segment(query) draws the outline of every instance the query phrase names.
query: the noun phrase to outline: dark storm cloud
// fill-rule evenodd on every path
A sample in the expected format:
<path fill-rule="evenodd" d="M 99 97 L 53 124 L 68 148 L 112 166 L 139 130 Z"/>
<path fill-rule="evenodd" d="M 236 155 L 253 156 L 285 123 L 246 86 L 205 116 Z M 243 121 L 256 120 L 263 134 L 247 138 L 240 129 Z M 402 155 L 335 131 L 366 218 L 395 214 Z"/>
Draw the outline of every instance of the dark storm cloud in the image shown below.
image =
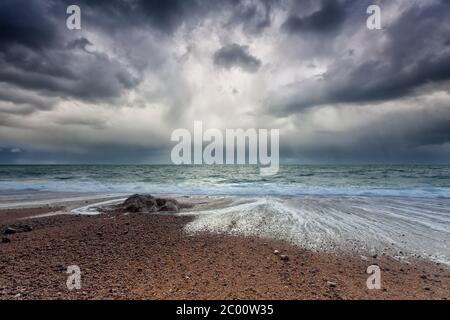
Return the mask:
<path fill-rule="evenodd" d="M 151 0 L 148 1 L 144 0 L 139 1 L 139 5 L 143 10 L 152 25 L 162 30 L 172 31 L 182 23 L 193 16 L 200 15 L 203 11 L 208 9 L 209 5 L 205 1 L 191 0 L 171 0 L 167 1 Z"/>
<path fill-rule="evenodd" d="M 88 55 L 87 47 L 96 46 L 84 37 L 77 37 L 78 32 L 69 33 L 65 26 L 65 20 L 67 16 L 61 2 L 27 1 L 13 1 L 7 0 L 0 3 L 0 82 L 37 92 L 50 97 L 72 98 L 90 101 L 97 101 L 101 99 L 110 99 L 118 97 L 126 90 L 132 88 L 138 84 L 140 80 L 138 75 L 132 72 L 129 67 L 103 53 L 96 52 Z M 36 105 L 36 109 L 42 109 L 42 105 Z M 78 48 L 85 51 L 79 53 Z"/>
<path fill-rule="evenodd" d="M 300 16 L 296 14 L 293 14 L 289 16 L 283 25 L 283 27 L 288 33 L 311 32 L 321 32 L 336 31 L 344 21 L 346 16 L 345 10 L 345 6 L 342 1 L 334 0 L 322 0 L 320 9 L 317 10 L 306 16 Z"/>
<path fill-rule="evenodd" d="M 28 93 L 21 91 L 14 90 L 13 88 L 6 86 L 2 86 L 0 89 L 0 113 L 3 112 L 18 114 L 27 114 L 32 112 L 36 108 L 40 110 L 50 110 L 54 106 L 55 102 L 53 99 L 46 99 L 39 96 Z M 1 106 L 8 103 L 18 106 L 14 108 L 6 108 Z"/>
<path fill-rule="evenodd" d="M 0 140 L 4 147 L 0 152 L 0 162 L 98 162 L 147 162 L 153 155 L 170 154 L 166 147 L 144 147 L 136 141 L 136 137 L 146 137 L 147 132 L 136 125 L 136 111 L 151 115 L 162 113 L 155 134 L 179 121 L 181 127 L 197 107 L 192 105 L 200 98 L 206 103 L 219 101 L 215 93 L 202 91 L 209 86 L 197 85 L 197 70 L 200 81 L 216 80 L 208 68 L 207 75 L 198 63 L 212 60 L 216 66 L 227 70 L 237 68 L 254 75 L 256 82 L 240 87 L 233 83 L 231 92 L 237 104 L 247 98 L 257 125 L 271 126 L 297 116 L 301 117 L 320 110 L 311 107 L 326 105 L 338 115 L 350 103 L 376 111 L 379 103 L 394 100 L 403 105 L 417 96 L 450 89 L 450 2 L 445 0 L 423 3 L 404 1 L 404 6 L 390 6 L 402 2 L 386 0 L 138 0 L 1 0 L 0 5 Z M 324 120 L 319 112 L 316 119 L 293 128 L 292 139 L 296 140 L 291 151 L 282 145 L 282 157 L 297 154 L 326 162 L 432 160 L 449 158 L 450 116 L 447 106 L 426 105 L 418 111 L 416 101 L 413 106 L 397 113 L 375 114 L 371 118 L 349 113 L 340 118 L 334 114 Z M 82 11 L 82 31 L 68 31 L 65 25 L 66 9 L 69 4 L 78 4 Z M 371 4 L 381 4 L 383 31 L 366 30 L 367 6 Z M 312 130 L 311 141 L 301 146 L 296 136 Z M 268 106 L 268 118 L 274 122 L 258 122 L 263 106 Z M 177 60 L 184 48 L 195 48 L 182 59 Z M 395 16 L 400 11 L 400 15 L 387 25 L 383 17 Z M 85 133 L 86 138 L 73 141 L 74 133 Z M 93 114 L 90 107 L 101 103 L 98 113 Z M 59 145 L 54 146 L 52 129 L 58 136 Z M 35 119 L 49 119 L 52 123 L 37 124 Z M 222 82 L 230 81 L 224 71 L 219 77 Z M 254 88 L 255 83 L 262 93 L 255 98 Z M 65 102 L 71 101 L 78 112 L 66 112 L 73 105 Z M 328 131 L 321 129 L 322 121 L 332 128 Z M 214 117 L 214 111 L 207 111 L 204 118 Z M 116 113 L 109 109 L 127 105 Z M 158 140 L 152 135 L 148 135 L 149 143 Z M 11 153 L 18 146 L 23 152 Z M 220 48 L 218 43 L 230 44 Z M 36 115 L 34 111 L 48 111 Z M 252 43 L 251 51 L 245 44 Z M 76 152 L 67 151 L 71 146 Z"/>
<path fill-rule="evenodd" d="M 181 25 L 193 26 L 201 24 L 205 17 L 216 15 L 226 12 L 230 12 L 230 18 L 225 27 L 243 26 L 246 31 L 258 33 L 270 25 L 271 21 L 271 9 L 281 1 L 279 0 L 259 0 L 255 1 L 235 0 L 138 0 L 131 1 L 114 0 L 78 0 L 77 2 L 83 9 L 84 19 L 88 25 L 93 25 L 110 30 L 134 26 L 141 27 L 146 26 L 170 36 Z M 63 0 L 66 6 L 72 4 L 72 0 Z"/>
<path fill-rule="evenodd" d="M 79 117 L 66 117 L 64 118 L 56 121 L 56 123 L 66 126 L 88 127 L 89 128 L 100 129 L 100 130 L 105 128 L 105 122 L 102 120 L 97 118 Z"/>
<path fill-rule="evenodd" d="M 106 54 L 96 51 L 96 45 L 80 31 L 68 31 L 65 26 L 66 8 L 74 1 L 40 1 L 6 0 L 0 3 L 0 81 L 20 88 L 38 92 L 43 95 L 65 99 L 77 99 L 94 102 L 105 100 L 110 101 L 121 96 L 125 91 L 136 87 L 142 80 L 143 59 L 127 62 L 119 61 Z M 100 30 L 107 35 L 114 31 L 118 38 L 126 41 L 127 35 L 134 28 L 156 30 L 168 37 L 182 24 L 199 24 L 206 14 L 214 11 L 218 13 L 222 9 L 240 5 L 242 1 L 234 0 L 217 1 L 197 0 L 137 0 L 133 1 L 113 0 L 81 0 L 74 2 L 82 8 L 82 27 L 93 31 Z M 250 24 L 258 20 L 259 14 L 249 6 L 249 12 L 241 18 L 234 13 L 235 23 L 246 23 L 247 17 Z M 243 57 L 248 68 L 257 67 L 258 61 Z M 263 7 L 267 9 L 271 1 L 263 0 Z M 254 27 L 262 28 L 266 21 L 262 21 Z"/>
<path fill-rule="evenodd" d="M 83 9 L 87 23 L 110 29 L 111 28 L 116 29 L 128 26 L 149 26 L 164 33 L 170 34 L 180 26 L 185 23 L 198 23 L 205 14 L 215 9 L 230 5 L 231 2 L 239 2 L 234 0 L 211 1 L 207 0 L 140 0 L 128 1 L 120 0 L 79 0 L 75 2 Z M 74 4 L 72 0 L 64 0 L 65 5 Z"/>
<path fill-rule="evenodd" d="M 245 31 L 249 33 L 253 33 L 258 34 L 271 25 L 272 21 L 271 13 L 273 8 L 279 5 L 280 1 L 276 0 L 260 0 L 262 1 L 252 2 L 234 1 L 235 8 L 231 17 L 229 21 L 225 26 L 228 27 L 242 26 Z"/>
<path fill-rule="evenodd" d="M 22 48 L 18 50 L 11 50 L 0 61 L 0 80 L 17 86 L 21 88 L 37 91 L 49 96 L 57 96 L 63 98 L 74 98 L 93 101 L 118 97 L 124 89 L 131 88 L 138 83 L 139 79 L 130 74 L 128 70 L 119 63 L 102 54 L 95 54 L 93 59 L 85 52 L 83 56 L 73 55 L 69 52 L 47 52 L 43 55 Z M 14 53 L 20 53 L 22 56 L 13 56 Z"/>
<path fill-rule="evenodd" d="M 67 46 L 68 49 L 80 49 L 84 51 L 89 52 L 87 48 L 88 47 L 93 45 L 89 40 L 83 37 L 80 37 L 70 42 Z"/>
<path fill-rule="evenodd" d="M 286 91 L 290 97 L 274 103 L 270 102 L 273 112 L 294 113 L 309 107 L 326 104 L 345 103 L 366 103 L 377 102 L 400 98 L 412 94 L 423 85 L 437 84 L 450 79 L 450 48 L 445 45 L 450 29 L 450 12 L 448 4 L 438 3 L 433 5 L 423 6 L 414 6 L 405 12 L 393 23 L 385 28 L 383 32 L 388 41 L 381 47 L 374 46 L 375 55 L 367 56 L 364 60 L 358 61 L 351 56 L 336 57 L 325 74 L 321 78 L 288 86 Z M 302 92 L 295 96 L 295 91 Z"/>
<path fill-rule="evenodd" d="M 53 24 L 49 21 L 41 2 L 37 1 L 19 0 L 2 0 L 0 3 L 0 50 L 13 44 L 26 46 L 37 50 L 41 50 L 55 42 L 58 36 Z"/>
<path fill-rule="evenodd" d="M 230 44 L 223 47 L 217 51 L 214 55 L 214 63 L 218 66 L 228 69 L 235 67 L 242 69 L 244 71 L 252 73 L 257 72 L 261 65 L 261 61 L 256 58 L 250 54 L 248 46 L 243 46 L 236 44 Z"/>
<path fill-rule="evenodd" d="M 427 108 L 411 111 L 406 114 L 402 112 L 394 112 L 379 118 L 363 128 L 358 128 L 350 131 L 342 132 L 323 133 L 322 137 L 316 140 L 316 144 L 307 147 L 301 151 L 313 158 L 326 159 L 330 162 L 346 162 L 377 163 L 381 162 L 398 163 L 418 163 L 422 162 L 435 163 L 448 163 L 448 154 L 450 146 L 450 109 L 446 106 L 428 106 Z"/>
<path fill-rule="evenodd" d="M 39 91 L 45 95 L 94 101 L 119 97 L 125 90 L 132 89 L 140 83 L 140 75 L 128 66 L 101 53 L 88 54 L 95 51 L 95 43 L 77 33 L 68 33 L 64 26 L 65 8 L 71 1 L 42 1 L 4 0 L 0 5 L 0 80 L 26 89 Z M 443 1 L 437 5 L 415 6 L 406 12 L 394 24 L 387 26 L 385 32 L 390 40 L 377 56 L 360 62 L 337 56 L 335 61 L 321 79 L 299 84 L 300 90 L 292 83 L 293 91 L 301 91 L 302 86 L 308 89 L 299 97 L 290 94 L 280 105 L 273 106 L 279 112 L 294 112 L 310 106 L 333 103 L 362 103 L 383 100 L 405 96 L 425 83 L 443 81 L 449 79 L 450 56 L 448 42 L 449 11 L 447 2 Z M 227 26 L 242 25 L 247 32 L 259 32 L 271 24 L 271 9 L 281 6 L 281 2 L 273 0 L 249 1 L 230 0 L 220 1 L 190 0 L 151 1 L 95 0 L 79 0 L 78 4 L 82 7 L 83 21 L 86 25 L 106 29 L 113 27 L 117 29 L 138 26 L 149 26 L 169 34 L 182 24 L 190 23 L 199 24 L 206 15 L 212 13 L 217 14 L 226 8 L 232 11 Z M 356 29 L 365 22 L 365 7 L 370 1 L 323 0 L 317 8 L 306 14 L 294 9 L 281 28 L 292 34 L 315 33 L 317 42 L 321 41 L 322 33 L 331 30 L 338 30 L 346 23 L 346 27 Z M 249 53 L 247 47 L 233 44 L 220 49 L 214 56 L 215 64 L 226 68 L 239 67 L 248 72 L 256 72 L 262 63 Z M 291 2 L 298 6 L 313 3 L 305 0 Z M 354 11 L 359 12 L 359 19 L 354 19 Z"/>

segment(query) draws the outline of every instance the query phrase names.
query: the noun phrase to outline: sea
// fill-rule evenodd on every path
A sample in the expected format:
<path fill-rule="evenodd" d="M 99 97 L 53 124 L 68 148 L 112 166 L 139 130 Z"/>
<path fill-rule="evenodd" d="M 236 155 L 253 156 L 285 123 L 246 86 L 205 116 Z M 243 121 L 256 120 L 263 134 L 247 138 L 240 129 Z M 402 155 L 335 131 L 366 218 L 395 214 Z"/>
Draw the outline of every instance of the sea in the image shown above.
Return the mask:
<path fill-rule="evenodd" d="M 281 165 L 278 174 L 264 177 L 259 175 L 259 167 L 242 165 L 194 166 L 157 165 L 4 165 L 0 167 L 0 191 L 9 190 L 29 190 L 83 192 L 107 192 L 180 194 L 193 195 L 277 195 L 281 196 L 310 195 L 386 196 L 393 196 L 427 198 L 450 198 L 450 166 L 404 166 L 400 165 L 384 166 L 377 165 L 369 166 L 328 166 L 306 165 Z"/>

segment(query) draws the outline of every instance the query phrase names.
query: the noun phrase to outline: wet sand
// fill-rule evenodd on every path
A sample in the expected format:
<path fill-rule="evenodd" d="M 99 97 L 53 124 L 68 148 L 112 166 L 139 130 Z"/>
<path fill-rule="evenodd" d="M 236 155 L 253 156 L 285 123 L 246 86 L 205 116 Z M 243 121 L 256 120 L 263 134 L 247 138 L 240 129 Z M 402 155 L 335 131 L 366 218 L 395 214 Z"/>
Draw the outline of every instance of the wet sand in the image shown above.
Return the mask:
<path fill-rule="evenodd" d="M 194 217 L 182 216 L 141 214 L 84 216 L 67 214 L 28 219 L 22 218 L 62 209 L 45 206 L 29 209 L 0 210 L 0 231 L 4 230 L 6 226 L 29 226 L 33 230 L 5 236 L 10 242 L 0 243 L 0 299 L 450 299 L 450 268 L 445 265 L 419 260 L 408 263 L 397 261 L 385 256 L 374 256 L 364 260 L 358 255 L 340 255 L 308 251 L 282 241 L 245 237 L 205 234 L 187 235 L 182 228 Z M 68 265 L 78 265 L 82 273 L 82 290 L 68 291 L 66 284 L 67 276 L 66 272 Z M 370 290 L 366 288 L 367 266 L 376 264 L 381 268 L 382 290 Z M 289 261 L 281 261 L 280 254 L 289 256 Z M 275 249 L 279 251 L 280 255 L 274 254 Z"/>

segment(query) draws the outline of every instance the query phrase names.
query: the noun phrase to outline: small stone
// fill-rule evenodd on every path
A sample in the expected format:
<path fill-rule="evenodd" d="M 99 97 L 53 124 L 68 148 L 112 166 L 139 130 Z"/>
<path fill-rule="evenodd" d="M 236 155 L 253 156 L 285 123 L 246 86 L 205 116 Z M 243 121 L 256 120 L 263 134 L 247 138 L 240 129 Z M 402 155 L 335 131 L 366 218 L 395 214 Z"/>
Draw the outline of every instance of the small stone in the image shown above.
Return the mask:
<path fill-rule="evenodd" d="M 274 250 L 273 254 L 275 255 L 279 255 L 280 252 L 278 250 Z"/>
<path fill-rule="evenodd" d="M 62 265 L 60 264 L 56 266 L 56 270 L 60 272 L 66 272 L 66 268 Z"/>
<path fill-rule="evenodd" d="M 375 253 L 372 257 L 373 259 L 377 259 L 378 255 L 376 254 Z"/>
<path fill-rule="evenodd" d="M 335 288 L 337 285 L 335 282 L 327 281 L 327 286 L 331 288 Z"/>
<path fill-rule="evenodd" d="M 421 275 L 420 278 L 423 279 L 427 279 L 427 276 L 425 275 Z"/>
<path fill-rule="evenodd" d="M 5 235 L 9 235 L 17 233 L 17 230 L 13 228 L 9 227 L 7 227 L 4 232 Z"/>
<path fill-rule="evenodd" d="M 281 255 L 280 258 L 282 261 L 289 261 L 289 257 L 286 255 Z"/>
<path fill-rule="evenodd" d="M 12 241 L 8 238 L 4 237 L 3 239 L 2 237 L 2 243 L 9 243 Z"/>

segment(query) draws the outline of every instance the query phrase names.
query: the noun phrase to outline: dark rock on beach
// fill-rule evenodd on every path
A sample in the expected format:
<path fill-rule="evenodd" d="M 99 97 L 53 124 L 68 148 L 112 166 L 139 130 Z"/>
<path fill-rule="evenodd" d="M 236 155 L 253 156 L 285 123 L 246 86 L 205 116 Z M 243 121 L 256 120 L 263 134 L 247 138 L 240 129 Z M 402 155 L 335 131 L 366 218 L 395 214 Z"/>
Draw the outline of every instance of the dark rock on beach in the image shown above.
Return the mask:
<path fill-rule="evenodd" d="M 29 232 L 33 231 L 33 228 L 29 225 L 24 225 L 19 227 L 21 233 L 22 232 Z"/>
<path fill-rule="evenodd" d="M 3 233 L 3 234 L 8 235 L 10 235 L 23 232 L 29 232 L 33 230 L 33 229 L 31 226 L 27 225 L 20 225 L 16 226 L 7 226 Z"/>
<path fill-rule="evenodd" d="M 157 198 L 149 194 L 135 194 L 126 199 L 123 204 L 117 206 L 114 210 L 119 212 L 138 213 L 146 213 L 169 212 L 179 212 L 180 209 L 193 207 L 190 204 L 181 203 L 174 199 L 168 198 Z"/>
<path fill-rule="evenodd" d="M 141 195 L 135 194 L 124 201 L 124 202 L 121 206 L 124 211 L 132 213 L 141 212 L 158 212 L 156 199 L 153 196 L 149 195 Z"/>
<path fill-rule="evenodd" d="M 327 281 L 327 286 L 331 288 L 333 288 L 337 287 L 337 284 L 336 283 L 331 281 Z"/>
<path fill-rule="evenodd" d="M 178 212 L 180 208 L 179 202 L 173 199 L 156 199 L 157 204 L 158 208 L 158 211 L 171 211 Z"/>
<path fill-rule="evenodd" d="M 289 257 L 286 255 L 281 255 L 280 258 L 282 261 L 289 261 Z"/>
<path fill-rule="evenodd" d="M 7 227 L 4 231 L 4 234 L 7 235 L 11 235 L 17 233 L 17 230 L 11 227 Z"/>

